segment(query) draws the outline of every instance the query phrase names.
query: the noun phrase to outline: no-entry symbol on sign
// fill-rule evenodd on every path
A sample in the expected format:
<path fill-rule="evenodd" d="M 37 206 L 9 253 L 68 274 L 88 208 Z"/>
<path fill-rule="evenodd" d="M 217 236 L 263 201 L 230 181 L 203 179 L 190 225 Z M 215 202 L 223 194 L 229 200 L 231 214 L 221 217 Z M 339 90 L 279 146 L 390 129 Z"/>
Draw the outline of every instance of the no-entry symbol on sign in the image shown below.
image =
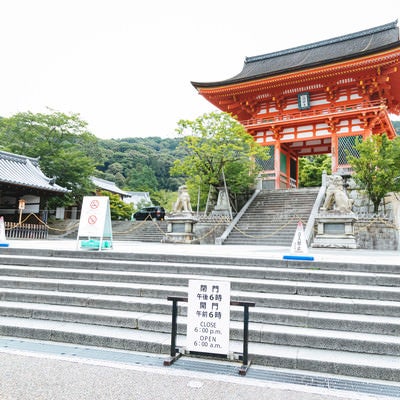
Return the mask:
<path fill-rule="evenodd" d="M 78 237 L 104 237 L 106 231 L 107 236 L 111 236 L 111 222 L 109 206 L 109 198 L 106 196 L 85 196 L 83 199 L 81 215 L 78 233 Z"/>
<path fill-rule="evenodd" d="M 88 218 L 88 222 L 90 225 L 94 225 L 97 221 L 97 217 L 94 215 L 90 215 Z"/>
<path fill-rule="evenodd" d="M 90 204 L 90 208 L 93 209 L 97 209 L 99 206 L 99 201 L 96 199 L 95 199 L 91 201 Z"/>

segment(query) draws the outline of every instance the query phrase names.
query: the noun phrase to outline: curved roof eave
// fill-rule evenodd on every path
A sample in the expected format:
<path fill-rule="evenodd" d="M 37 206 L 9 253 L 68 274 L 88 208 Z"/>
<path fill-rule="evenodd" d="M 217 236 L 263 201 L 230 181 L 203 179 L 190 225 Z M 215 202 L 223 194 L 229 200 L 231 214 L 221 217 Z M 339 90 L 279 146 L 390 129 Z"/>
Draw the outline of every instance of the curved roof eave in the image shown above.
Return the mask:
<path fill-rule="evenodd" d="M 263 79 L 293 72 L 300 71 L 337 62 L 349 60 L 367 56 L 395 48 L 400 46 L 400 41 L 396 20 L 395 22 L 355 33 L 290 49 L 264 55 L 251 57 L 246 58 L 242 71 L 234 77 L 222 81 L 210 82 L 198 82 L 192 81 L 191 83 L 196 89 L 221 87 Z M 266 72 L 254 71 L 251 70 L 269 69 L 266 63 L 272 61 L 279 65 L 279 60 L 283 60 L 286 57 L 292 57 L 292 62 L 294 57 L 299 57 L 301 61 L 288 67 L 288 63 L 282 62 L 280 68 L 271 69 Z M 341 46 L 346 49 L 342 54 L 333 51 L 330 57 L 324 58 L 324 51 L 329 51 L 332 45 Z M 360 41 L 368 39 L 370 45 L 374 37 L 377 43 L 368 48 L 361 47 Z M 360 47 L 358 51 L 353 52 L 346 50 L 352 43 L 356 47 Z M 314 58 L 315 60 L 311 62 L 303 62 L 308 58 Z M 321 51 L 320 59 L 314 55 Z"/>
<path fill-rule="evenodd" d="M 246 77 L 235 78 L 235 77 L 221 81 L 209 82 L 199 82 L 191 81 L 191 84 L 196 88 L 214 88 L 249 82 L 262 79 L 270 78 L 281 75 L 304 70 L 338 62 L 343 61 L 347 61 L 358 58 L 361 56 L 366 56 L 398 47 L 400 47 L 400 42 L 395 44 L 397 45 L 387 46 L 379 49 L 369 53 L 365 53 L 354 55 L 347 57 L 334 58 L 320 62 L 312 63 L 300 66 L 296 66 L 275 71 L 272 73 L 257 74 Z"/>

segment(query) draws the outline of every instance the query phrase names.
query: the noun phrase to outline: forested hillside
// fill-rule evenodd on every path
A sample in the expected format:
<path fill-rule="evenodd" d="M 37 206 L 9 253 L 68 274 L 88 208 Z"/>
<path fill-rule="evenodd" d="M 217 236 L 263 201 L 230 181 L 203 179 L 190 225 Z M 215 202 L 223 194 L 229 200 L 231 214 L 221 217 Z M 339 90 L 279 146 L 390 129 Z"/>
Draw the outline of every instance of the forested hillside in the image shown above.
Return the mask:
<path fill-rule="evenodd" d="M 99 145 L 101 152 L 101 162 L 96 167 L 99 177 L 115 182 L 119 187 L 133 191 L 147 191 L 152 192 L 161 190 L 176 191 L 181 183 L 182 185 L 182 179 L 170 176 L 170 168 L 176 159 L 182 157 L 181 151 L 178 147 L 180 139 L 164 139 L 157 137 L 149 137 L 145 138 L 134 138 L 103 140 L 99 140 Z"/>
<path fill-rule="evenodd" d="M 177 138 L 171 139 L 163 139 L 159 137 L 148 137 L 146 138 L 132 138 L 103 140 L 99 139 L 99 146 L 102 152 L 101 161 L 97 166 L 99 176 L 105 179 L 113 181 L 120 187 L 128 190 L 137 191 L 146 191 L 153 192 L 161 190 L 172 191 L 176 191 L 179 185 L 183 183 L 183 178 L 171 177 L 169 171 L 175 159 L 183 157 L 182 150 L 178 147 L 181 139 Z M 400 136 L 400 121 L 392 121 L 398 135 Z"/>

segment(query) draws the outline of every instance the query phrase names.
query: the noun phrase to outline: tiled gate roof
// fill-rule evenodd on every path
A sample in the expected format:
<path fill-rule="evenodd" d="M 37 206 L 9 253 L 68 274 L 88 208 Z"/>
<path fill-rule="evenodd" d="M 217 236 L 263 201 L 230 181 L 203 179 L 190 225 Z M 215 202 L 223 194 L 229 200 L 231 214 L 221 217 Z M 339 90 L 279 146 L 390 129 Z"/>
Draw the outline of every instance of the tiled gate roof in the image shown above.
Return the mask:
<path fill-rule="evenodd" d="M 400 45 L 399 34 L 399 30 L 397 26 L 397 21 L 358 32 L 284 50 L 250 57 L 246 57 L 242 71 L 234 77 L 223 81 L 215 82 L 192 82 L 193 86 L 198 87 L 214 87 L 238 83 L 260 78 L 263 78 L 317 66 L 324 65 L 338 61 L 342 61 L 372 54 L 385 49 L 389 49 Z"/>
<path fill-rule="evenodd" d="M 67 193 L 68 189 L 62 187 L 56 184 L 54 178 L 49 178 L 44 175 L 39 166 L 38 158 L 33 158 L 6 152 L 0 150 L 0 184 L 5 183 L 13 185 L 28 187 L 51 192 L 63 193 Z"/>

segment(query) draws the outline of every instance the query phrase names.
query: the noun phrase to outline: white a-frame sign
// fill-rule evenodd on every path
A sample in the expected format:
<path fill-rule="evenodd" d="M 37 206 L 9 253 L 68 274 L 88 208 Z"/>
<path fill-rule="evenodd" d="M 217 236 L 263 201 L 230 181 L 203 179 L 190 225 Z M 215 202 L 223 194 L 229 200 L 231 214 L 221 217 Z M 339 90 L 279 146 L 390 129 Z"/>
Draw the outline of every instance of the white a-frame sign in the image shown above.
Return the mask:
<path fill-rule="evenodd" d="M 110 208 L 109 197 L 105 196 L 85 196 L 83 199 L 77 240 L 78 244 L 81 248 L 101 250 L 107 248 L 112 248 L 112 230 Z"/>

